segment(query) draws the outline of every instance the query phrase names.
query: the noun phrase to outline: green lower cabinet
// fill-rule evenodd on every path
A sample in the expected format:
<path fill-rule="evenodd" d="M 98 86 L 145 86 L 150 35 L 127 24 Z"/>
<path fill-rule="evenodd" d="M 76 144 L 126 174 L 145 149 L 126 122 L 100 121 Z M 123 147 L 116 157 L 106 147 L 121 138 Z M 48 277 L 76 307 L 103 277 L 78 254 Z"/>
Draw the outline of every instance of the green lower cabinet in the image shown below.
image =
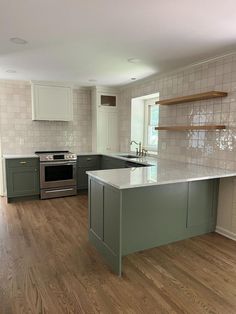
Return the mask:
<path fill-rule="evenodd" d="M 77 156 L 77 189 L 79 190 L 88 189 L 88 175 L 85 173 L 88 171 L 102 170 L 109 169 L 114 169 L 125 168 L 126 166 L 126 161 L 119 159 L 107 156 L 93 155 L 85 155 L 81 156 Z"/>
<path fill-rule="evenodd" d="M 90 241 L 103 256 L 116 274 L 121 275 L 122 269 L 122 257 L 131 253 L 163 245 L 195 236 L 211 232 L 215 230 L 219 179 L 169 184 L 120 190 L 93 178 L 89 178 L 89 237 Z"/>
<path fill-rule="evenodd" d="M 113 157 L 106 156 L 102 156 L 101 167 L 102 170 L 111 169 L 116 169 L 125 168 L 126 166 L 126 161 Z"/>
<path fill-rule="evenodd" d="M 77 169 L 77 189 L 79 190 L 88 189 L 88 174 L 87 176 L 86 171 L 89 171 L 98 170 L 93 168 L 95 167 L 82 167 Z"/>
<path fill-rule="evenodd" d="M 7 196 L 9 200 L 11 199 L 23 197 L 36 196 L 40 194 L 39 181 L 39 163 L 38 159 L 32 159 L 26 158 L 24 159 L 14 159 L 6 160 L 6 176 L 7 192 Z"/>
<path fill-rule="evenodd" d="M 98 155 L 84 155 L 82 156 L 78 156 L 77 159 L 77 189 L 80 190 L 88 189 L 88 175 L 85 173 L 88 171 L 100 170 L 100 158 L 102 158 Z"/>

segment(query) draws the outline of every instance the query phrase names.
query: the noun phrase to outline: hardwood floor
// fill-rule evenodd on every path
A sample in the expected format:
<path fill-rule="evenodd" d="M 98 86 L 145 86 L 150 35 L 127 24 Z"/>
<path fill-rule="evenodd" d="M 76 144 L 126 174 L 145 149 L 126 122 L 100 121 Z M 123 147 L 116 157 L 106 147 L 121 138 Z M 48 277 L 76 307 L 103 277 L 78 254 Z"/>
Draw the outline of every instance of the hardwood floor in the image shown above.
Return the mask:
<path fill-rule="evenodd" d="M 87 195 L 82 196 L 40 201 L 29 201 L 7 204 L 3 197 L 0 201 L 0 314 L 23 313 L 47 313 L 51 314 L 72 313 L 160 313 L 236 313 L 236 243 L 217 234 L 211 234 L 182 241 L 169 245 L 134 254 L 124 258 L 124 273 L 121 279 L 111 272 L 95 249 L 88 243 L 87 234 Z"/>

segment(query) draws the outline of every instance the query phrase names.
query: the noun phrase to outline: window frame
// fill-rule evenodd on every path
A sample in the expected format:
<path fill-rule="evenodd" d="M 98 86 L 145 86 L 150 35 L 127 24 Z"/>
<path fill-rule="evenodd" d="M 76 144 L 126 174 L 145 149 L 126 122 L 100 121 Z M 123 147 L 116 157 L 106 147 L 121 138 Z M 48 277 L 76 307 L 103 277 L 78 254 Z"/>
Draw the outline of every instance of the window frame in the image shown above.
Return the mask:
<path fill-rule="evenodd" d="M 158 106 L 158 111 L 159 109 L 159 105 L 156 105 L 155 102 L 158 99 L 155 99 L 153 104 L 148 103 L 150 102 L 145 101 L 144 110 L 144 147 L 151 153 L 157 153 L 158 147 L 158 131 L 156 131 L 157 140 L 157 144 L 155 145 L 149 145 L 148 142 L 148 127 L 151 126 L 150 122 L 151 118 L 150 111 L 151 113 L 150 107 L 153 106 Z M 154 126 L 158 126 L 159 122 L 159 113 L 158 116 L 158 120 L 156 125 Z M 147 100 L 150 101 L 150 99 Z"/>

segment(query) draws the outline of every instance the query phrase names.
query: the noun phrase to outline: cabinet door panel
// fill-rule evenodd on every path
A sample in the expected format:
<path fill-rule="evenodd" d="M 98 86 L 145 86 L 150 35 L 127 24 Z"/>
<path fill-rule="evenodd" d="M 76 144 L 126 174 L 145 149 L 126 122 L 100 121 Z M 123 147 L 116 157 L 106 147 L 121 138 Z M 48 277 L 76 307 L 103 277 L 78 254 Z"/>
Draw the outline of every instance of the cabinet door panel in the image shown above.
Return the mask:
<path fill-rule="evenodd" d="M 108 114 L 106 111 L 102 111 L 100 110 L 98 114 L 98 131 L 97 129 L 98 135 L 98 151 L 104 152 L 108 152 L 107 148 L 108 146 Z"/>
<path fill-rule="evenodd" d="M 116 112 L 109 112 L 108 117 L 108 147 L 111 152 L 116 152 L 119 150 L 118 139 L 118 116 Z"/>
<path fill-rule="evenodd" d="M 73 112 L 72 95 L 72 91 L 70 87 L 66 86 L 43 85 L 37 84 L 32 84 L 33 98 L 33 120 L 46 120 L 65 121 L 69 121 L 73 120 Z"/>
<path fill-rule="evenodd" d="M 37 168 L 31 167 L 16 167 L 14 168 L 9 168 L 7 171 L 7 193 L 8 197 L 26 196 L 35 195 L 39 194 L 39 172 Z"/>
<path fill-rule="evenodd" d="M 191 182 L 189 184 L 188 209 L 188 213 L 187 226 L 190 227 L 196 226 L 204 224 L 208 224 L 211 217 L 213 202 L 213 181 L 211 180 L 203 180 L 205 181 L 201 181 Z"/>
<path fill-rule="evenodd" d="M 77 189 L 88 189 L 88 174 L 87 176 L 86 171 L 90 171 L 97 170 L 93 168 L 95 167 L 80 167 L 82 168 L 78 168 L 77 173 Z"/>
<path fill-rule="evenodd" d="M 115 253 L 118 254 L 119 252 L 119 237 L 120 231 L 119 233 L 120 221 L 120 193 L 116 190 L 110 187 L 106 186 L 105 188 L 104 186 L 104 241 L 109 248 Z"/>
<path fill-rule="evenodd" d="M 103 192 L 104 186 L 100 183 L 97 182 L 93 180 L 91 180 L 90 185 L 91 183 L 90 198 L 90 229 L 92 229 L 95 234 L 102 240 L 103 240 Z"/>
<path fill-rule="evenodd" d="M 104 152 L 110 153 L 113 152 L 117 152 L 119 147 L 118 142 L 118 114 L 116 110 L 107 109 L 99 110 L 98 117 L 98 150 Z"/>

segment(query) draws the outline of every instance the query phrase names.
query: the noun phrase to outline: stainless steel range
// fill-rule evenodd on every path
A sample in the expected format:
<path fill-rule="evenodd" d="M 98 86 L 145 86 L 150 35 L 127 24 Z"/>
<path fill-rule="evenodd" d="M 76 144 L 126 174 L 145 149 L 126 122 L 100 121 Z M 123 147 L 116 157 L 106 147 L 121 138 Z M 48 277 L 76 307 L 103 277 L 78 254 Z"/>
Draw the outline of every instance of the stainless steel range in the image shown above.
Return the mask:
<path fill-rule="evenodd" d="M 41 199 L 46 199 L 50 198 L 68 196 L 77 194 L 76 170 L 76 166 L 77 156 L 69 151 L 38 151 L 34 153 L 39 156 L 40 160 L 40 181 Z"/>

